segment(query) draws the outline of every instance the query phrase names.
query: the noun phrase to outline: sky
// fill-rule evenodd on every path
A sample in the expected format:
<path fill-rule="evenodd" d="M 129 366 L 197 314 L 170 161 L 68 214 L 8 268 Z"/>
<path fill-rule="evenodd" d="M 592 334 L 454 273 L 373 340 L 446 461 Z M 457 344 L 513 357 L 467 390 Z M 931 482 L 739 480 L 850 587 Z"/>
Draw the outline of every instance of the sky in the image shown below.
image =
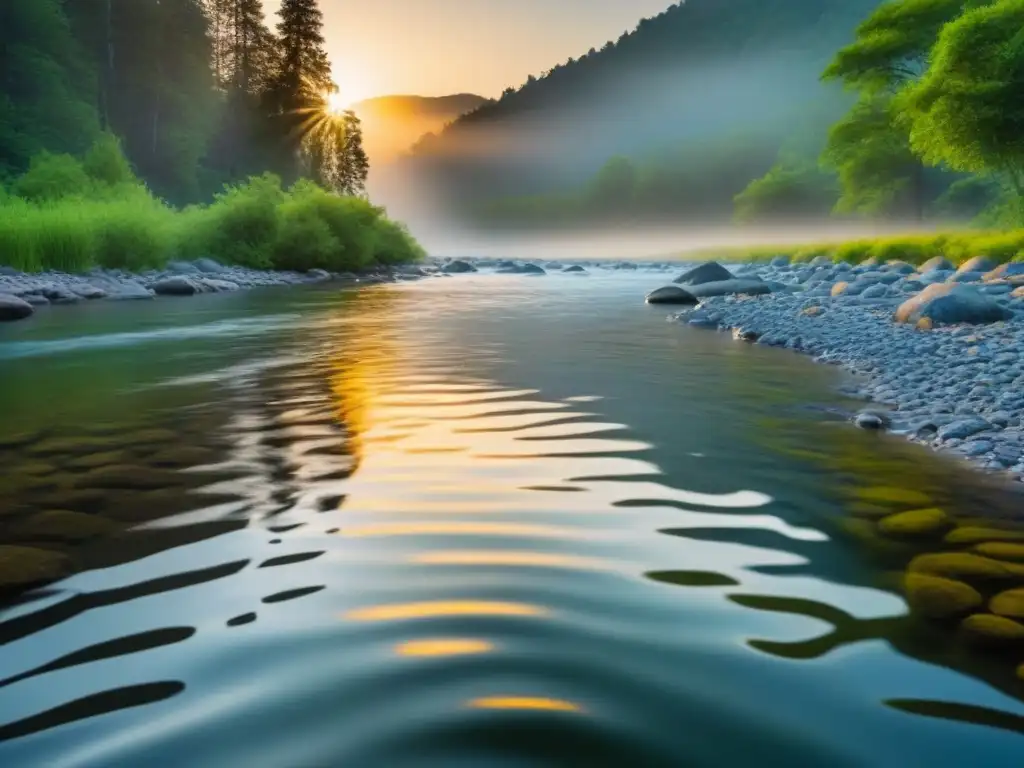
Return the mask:
<path fill-rule="evenodd" d="M 378 95 L 410 94 L 432 96 L 466 92 L 496 98 L 506 86 L 519 86 L 529 74 L 537 75 L 572 56 L 576 57 L 634 28 L 640 19 L 658 14 L 673 4 L 675 0 L 319 0 L 325 19 L 325 39 L 343 101 L 352 102 Z M 275 14 L 282 0 L 263 0 L 268 14 Z"/>

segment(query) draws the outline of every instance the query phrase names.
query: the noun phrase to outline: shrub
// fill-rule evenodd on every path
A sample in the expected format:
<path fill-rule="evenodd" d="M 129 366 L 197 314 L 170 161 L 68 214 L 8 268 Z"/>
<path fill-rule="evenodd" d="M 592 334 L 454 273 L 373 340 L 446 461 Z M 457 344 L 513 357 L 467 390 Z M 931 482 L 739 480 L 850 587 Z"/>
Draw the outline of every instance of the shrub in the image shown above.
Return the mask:
<path fill-rule="evenodd" d="M 26 200 L 39 203 L 56 201 L 71 197 L 84 197 L 91 191 L 93 184 L 80 161 L 70 155 L 42 152 L 33 157 L 27 171 L 14 182 L 11 190 L 13 194 Z"/>

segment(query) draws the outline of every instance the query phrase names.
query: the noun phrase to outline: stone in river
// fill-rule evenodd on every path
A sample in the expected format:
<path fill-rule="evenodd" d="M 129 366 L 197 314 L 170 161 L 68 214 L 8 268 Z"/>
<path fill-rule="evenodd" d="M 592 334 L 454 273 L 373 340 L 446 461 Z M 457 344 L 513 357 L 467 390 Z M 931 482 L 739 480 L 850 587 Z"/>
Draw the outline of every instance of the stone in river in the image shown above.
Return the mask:
<path fill-rule="evenodd" d="M 985 273 L 995 269 L 998 265 L 995 261 L 983 256 L 976 256 L 962 263 L 957 270 L 957 274 L 968 273 Z"/>
<path fill-rule="evenodd" d="M 519 274 L 532 275 L 544 275 L 548 273 L 540 266 L 532 263 L 527 263 L 518 269 Z M 634 270 L 635 266 L 633 266 Z"/>
<path fill-rule="evenodd" d="M 861 294 L 862 297 L 866 299 L 879 298 L 885 298 L 888 294 L 888 288 L 883 284 L 877 283 L 867 287 Z"/>
<path fill-rule="evenodd" d="M 1024 262 L 1005 262 L 984 275 L 983 279 L 987 282 L 1006 279 L 1019 279 L 1024 278 Z"/>
<path fill-rule="evenodd" d="M 976 324 L 997 322 L 1011 318 L 1013 313 L 988 296 L 984 295 L 971 286 L 948 284 L 932 284 L 920 293 L 901 304 L 894 315 L 897 322 L 916 324 L 925 318 L 933 325 L 942 325 L 962 323 Z"/>
<path fill-rule="evenodd" d="M 562 271 L 565 273 L 574 273 L 579 274 L 581 273 L 586 274 L 586 269 L 579 265 L 572 265 L 567 267 Z"/>
<path fill-rule="evenodd" d="M 195 264 L 185 261 L 171 261 L 166 266 L 166 271 L 176 274 L 194 274 L 200 271 Z"/>
<path fill-rule="evenodd" d="M 965 439 L 979 433 L 990 429 L 991 425 L 986 420 L 979 417 L 973 417 L 954 421 L 939 428 L 937 433 L 937 437 L 942 440 L 959 439 Z"/>
<path fill-rule="evenodd" d="M 926 574 L 910 573 L 905 577 L 904 588 L 908 604 L 913 612 L 929 618 L 942 619 L 965 614 L 981 606 L 984 598 L 977 590 L 961 581 Z"/>
<path fill-rule="evenodd" d="M 709 283 L 721 282 L 735 279 L 734 275 L 715 261 L 709 261 L 689 270 L 675 279 L 672 283 L 693 286 Z"/>
<path fill-rule="evenodd" d="M 734 278 L 726 280 L 707 282 L 696 284 L 685 284 L 686 290 L 694 296 L 698 298 L 732 295 L 764 295 L 772 292 L 771 286 L 760 280 Z"/>
<path fill-rule="evenodd" d="M 30 547 L 0 545 L 0 587 L 16 587 L 56 580 L 71 571 L 71 563 L 67 556 L 61 553 Z"/>
<path fill-rule="evenodd" d="M 446 264 L 442 267 L 442 271 L 446 274 L 458 274 L 476 272 L 477 270 L 474 266 L 467 262 L 462 260 L 455 260 Z"/>
<path fill-rule="evenodd" d="M 114 286 L 108 295 L 108 299 L 117 301 L 138 300 L 148 300 L 154 298 L 154 293 L 139 283 L 134 281 L 128 281 L 123 283 L 119 283 Z"/>
<path fill-rule="evenodd" d="M 240 289 L 239 285 L 230 281 L 212 278 L 197 278 L 194 282 L 202 289 L 212 292 L 225 292 L 236 291 Z"/>
<path fill-rule="evenodd" d="M 784 267 L 789 266 L 790 262 L 790 257 L 785 255 L 779 255 L 771 259 L 770 266 L 778 268 L 779 267 Z"/>
<path fill-rule="evenodd" d="M 968 271 L 964 272 L 958 272 L 951 276 L 948 281 L 952 283 L 972 283 L 981 282 L 984 277 L 984 273 L 977 271 Z"/>
<path fill-rule="evenodd" d="M 860 428 L 868 430 L 880 430 L 887 429 L 891 424 L 891 420 L 889 416 L 883 412 L 871 410 L 872 411 L 862 411 L 855 416 L 854 423 Z"/>
<path fill-rule="evenodd" d="M 922 263 L 919 268 L 919 272 L 923 274 L 933 270 L 948 270 L 951 272 L 955 270 L 955 266 L 945 258 L 941 256 L 936 256 Z"/>
<path fill-rule="evenodd" d="M 0 293 L 0 322 L 18 320 L 26 318 L 32 315 L 34 311 L 33 305 L 13 295 Z"/>
<path fill-rule="evenodd" d="M 198 271 L 210 274 L 217 274 L 226 271 L 225 267 L 216 261 L 207 257 L 197 259 L 194 263 L 194 265 Z"/>
<path fill-rule="evenodd" d="M 698 303 L 698 299 L 690 292 L 676 285 L 670 285 L 654 290 L 645 297 L 646 302 L 650 304 L 674 304 L 693 305 Z"/>
<path fill-rule="evenodd" d="M 150 285 L 151 290 L 158 295 L 169 296 L 191 296 L 196 294 L 202 292 L 202 288 L 196 282 L 185 277 L 177 276 L 179 277 L 170 277 L 159 280 Z"/>
<path fill-rule="evenodd" d="M 330 279 L 330 273 L 322 269 L 315 268 L 307 271 L 306 275 L 311 279 L 321 281 Z"/>

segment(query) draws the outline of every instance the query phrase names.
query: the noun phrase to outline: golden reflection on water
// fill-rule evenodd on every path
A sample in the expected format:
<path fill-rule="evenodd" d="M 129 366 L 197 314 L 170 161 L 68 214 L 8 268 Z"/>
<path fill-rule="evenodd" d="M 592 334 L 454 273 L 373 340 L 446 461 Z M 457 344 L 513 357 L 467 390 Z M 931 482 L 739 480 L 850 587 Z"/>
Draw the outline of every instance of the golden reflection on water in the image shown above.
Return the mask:
<path fill-rule="evenodd" d="M 349 620 L 358 621 L 385 621 L 462 616 L 501 616 L 544 617 L 550 615 L 550 610 L 544 607 L 525 603 L 475 600 L 440 600 L 398 604 L 371 606 L 350 610 L 343 617 Z"/>
<path fill-rule="evenodd" d="M 502 696 L 476 698 L 467 703 L 470 708 L 479 709 L 545 711 L 583 713 L 584 709 L 578 704 L 564 700 L 542 697 Z"/>
<path fill-rule="evenodd" d="M 532 552 L 521 552 L 501 550 L 488 551 L 480 550 L 477 551 L 430 551 L 416 554 L 410 557 L 410 561 L 419 564 L 443 565 L 496 566 L 562 568 L 592 570 L 609 570 L 611 565 L 598 559 L 561 554 Z"/>
<path fill-rule="evenodd" d="M 465 638 L 435 638 L 433 639 L 408 641 L 397 644 L 394 649 L 395 653 L 400 656 L 413 657 L 441 657 L 487 653 L 495 649 L 494 644 L 485 640 Z"/>
<path fill-rule="evenodd" d="M 407 522 L 385 523 L 347 527 L 339 531 L 339 535 L 352 538 L 431 535 L 489 535 L 549 538 L 576 540 L 584 537 L 584 532 L 564 527 L 518 523 L 507 523 L 464 521 L 425 521 L 423 522 Z"/>

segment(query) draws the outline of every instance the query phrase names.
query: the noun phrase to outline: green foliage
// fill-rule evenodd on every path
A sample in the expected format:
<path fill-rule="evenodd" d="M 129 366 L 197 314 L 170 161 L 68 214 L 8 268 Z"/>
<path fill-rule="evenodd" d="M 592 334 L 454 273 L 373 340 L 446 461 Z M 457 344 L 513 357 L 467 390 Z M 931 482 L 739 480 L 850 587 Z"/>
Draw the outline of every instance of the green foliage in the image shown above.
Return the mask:
<path fill-rule="evenodd" d="M 33 203 L 51 202 L 66 198 L 80 197 L 88 194 L 92 186 L 92 182 L 79 160 L 67 154 L 53 154 L 44 150 L 31 159 L 28 170 L 12 184 L 12 193 Z"/>
<path fill-rule="evenodd" d="M 967 176 L 952 183 L 934 202 L 933 209 L 938 216 L 963 220 L 974 220 L 983 226 L 1000 226 L 998 209 L 1006 203 L 1007 190 L 992 177 Z"/>
<path fill-rule="evenodd" d="M 1024 81 L 1024 0 L 1001 0 L 993 4 L 968 11 L 944 28 L 935 47 L 928 73 L 900 98 L 911 123 L 910 139 L 913 147 L 927 162 L 971 173 L 1005 175 L 1019 195 L 1024 195 L 1024 134 L 1020 129 L 1024 116 L 1024 101 L 1021 97 L 1021 86 Z"/>
<path fill-rule="evenodd" d="M 798 157 L 782 158 L 762 177 L 754 181 L 735 197 L 735 219 L 741 222 L 751 222 L 774 218 L 795 219 L 826 216 L 833 206 L 837 193 L 834 177 L 822 172 L 815 164 Z"/>
<path fill-rule="evenodd" d="M 118 187 L 122 185 L 136 185 L 140 183 L 123 151 L 120 140 L 114 135 L 109 133 L 104 133 L 92 146 L 82 159 L 82 166 L 86 174 L 93 180 L 103 185 L 111 187 Z"/>
<path fill-rule="evenodd" d="M 841 193 L 836 204 L 836 212 L 876 214 L 911 209 L 920 217 L 924 208 L 921 165 L 911 151 L 906 133 L 900 126 L 890 97 L 863 97 L 845 117 L 832 127 L 821 161 L 837 171 Z"/>
<path fill-rule="evenodd" d="M 874 94 L 881 90 L 897 88 L 903 83 L 919 77 L 930 50 L 944 25 L 958 15 L 966 4 L 964 0 L 889 0 L 879 6 L 874 13 L 859 25 L 854 42 L 841 49 L 823 73 L 823 78 L 839 80 L 849 87 L 867 94 Z"/>

